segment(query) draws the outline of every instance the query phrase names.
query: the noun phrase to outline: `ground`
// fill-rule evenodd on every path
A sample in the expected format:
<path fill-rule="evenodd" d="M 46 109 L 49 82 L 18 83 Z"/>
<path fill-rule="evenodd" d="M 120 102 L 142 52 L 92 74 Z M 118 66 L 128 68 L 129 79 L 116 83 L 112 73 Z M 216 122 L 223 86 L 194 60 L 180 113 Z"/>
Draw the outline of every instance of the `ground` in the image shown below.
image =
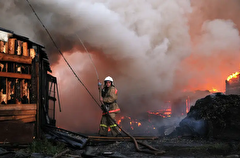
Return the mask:
<path fill-rule="evenodd" d="M 133 157 L 142 157 L 146 158 L 163 157 L 195 157 L 199 158 L 206 157 L 212 158 L 213 157 L 240 157 L 240 112 L 240 95 L 225 95 L 217 93 L 209 95 L 204 98 L 197 100 L 195 105 L 191 107 L 190 111 L 184 119 L 179 123 L 179 127 L 175 128 L 173 132 L 166 136 L 157 137 L 157 139 L 142 139 L 138 141 L 149 145 L 166 153 L 158 155 L 142 152 L 137 151 L 133 142 L 128 139 L 119 137 L 119 138 L 111 141 L 107 139 L 95 140 L 89 138 L 88 141 L 83 148 L 79 149 L 68 146 L 64 146 L 64 148 L 60 145 L 56 148 L 54 147 L 46 141 L 43 143 L 32 145 L 31 151 L 35 152 L 27 152 L 22 150 L 14 151 L 5 150 L 4 148 L 0 149 L 0 158 L 21 157 L 30 157 L 34 158 L 45 157 L 95 157 L 99 158 L 104 157 L 116 157 L 120 158 Z M 61 140 L 64 135 L 60 135 Z M 139 147 L 144 147 L 140 144 L 139 142 Z M 41 147 L 40 150 L 35 150 Z M 150 151 L 145 148 L 144 150 Z M 48 154 L 44 153 L 48 151 Z"/>
<path fill-rule="evenodd" d="M 143 157 L 147 158 L 162 157 L 227 157 L 225 156 L 231 157 L 231 156 L 235 157 L 239 157 L 240 153 L 240 142 L 231 140 L 207 140 L 196 138 L 188 138 L 178 137 L 172 138 L 166 137 L 162 137 L 156 140 L 144 140 L 140 141 L 158 149 L 166 152 L 163 154 L 157 155 L 140 152 L 137 152 L 133 142 L 125 141 L 103 142 L 89 142 L 86 148 L 80 152 L 83 157 L 90 157 L 88 156 L 97 157 Z"/>
<path fill-rule="evenodd" d="M 90 141 L 86 144 L 84 148 L 80 149 L 74 148 L 67 146 L 63 148 L 61 147 L 57 149 L 52 147 L 47 142 L 47 146 L 45 141 L 41 150 L 39 151 L 30 152 L 23 148 L 15 148 L 15 149 L 0 147 L 0 158 L 13 158 L 11 157 L 22 158 L 29 157 L 33 158 L 60 157 L 58 158 L 89 157 L 93 157 L 100 158 L 105 157 L 126 158 L 131 157 L 135 158 L 139 157 L 150 158 L 160 157 L 164 158 L 169 157 L 179 158 L 186 157 L 194 157 L 198 158 L 207 157 L 211 158 L 216 157 L 240 157 L 240 140 L 225 140 L 207 139 L 184 137 L 160 137 L 154 140 L 137 140 L 151 146 L 165 152 L 164 154 L 156 155 L 137 151 L 133 142 L 126 139 L 119 139 L 116 141 Z M 47 154 L 43 152 L 47 150 L 46 148 L 50 149 L 56 153 Z M 140 142 L 138 146 L 144 149 Z M 145 150 L 149 151 L 151 150 L 147 150 L 145 147 Z"/>

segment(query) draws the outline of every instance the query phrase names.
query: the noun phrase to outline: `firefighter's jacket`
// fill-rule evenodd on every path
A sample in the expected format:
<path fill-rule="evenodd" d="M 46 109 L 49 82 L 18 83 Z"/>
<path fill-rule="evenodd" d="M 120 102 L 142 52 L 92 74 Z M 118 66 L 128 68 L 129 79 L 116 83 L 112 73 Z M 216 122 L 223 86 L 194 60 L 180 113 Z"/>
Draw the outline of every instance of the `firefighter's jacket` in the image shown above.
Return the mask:
<path fill-rule="evenodd" d="M 117 101 L 117 90 L 115 86 L 110 86 L 109 88 L 105 87 L 102 90 L 101 94 L 103 98 L 103 101 L 104 105 L 108 106 L 109 110 L 107 111 L 110 113 L 120 113 L 120 109 L 116 101 Z"/>

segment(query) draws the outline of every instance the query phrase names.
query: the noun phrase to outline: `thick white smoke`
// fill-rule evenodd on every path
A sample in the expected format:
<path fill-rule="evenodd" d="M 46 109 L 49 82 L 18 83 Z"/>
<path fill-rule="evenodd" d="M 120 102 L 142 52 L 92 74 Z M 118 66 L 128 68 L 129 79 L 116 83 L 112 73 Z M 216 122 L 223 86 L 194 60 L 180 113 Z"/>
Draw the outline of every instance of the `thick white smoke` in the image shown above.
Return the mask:
<path fill-rule="evenodd" d="M 162 108 L 164 101 L 181 97 L 183 89 L 192 90 L 206 90 L 213 87 L 224 91 L 224 81 L 228 75 L 234 71 L 238 71 L 238 58 L 240 37 L 239 36 L 237 14 L 240 14 L 237 9 L 227 16 L 220 14 L 217 7 L 201 13 L 201 9 L 205 3 L 224 6 L 238 4 L 237 0 L 227 4 L 224 0 L 200 3 L 188 0 L 147 0 L 80 0 L 50 0 L 37 1 L 29 0 L 39 16 L 79 76 L 97 99 L 98 95 L 96 74 L 88 55 L 84 51 L 76 35 L 80 37 L 87 47 L 97 68 L 101 81 L 108 75 L 113 77 L 119 92 L 118 102 L 123 112 L 130 115 L 138 115 L 148 110 L 157 110 Z M 58 115 L 59 125 L 78 131 L 88 131 L 92 129 L 96 130 L 100 117 L 100 110 L 85 90 L 72 74 L 67 66 L 60 57 L 43 28 L 32 12 L 26 1 L 15 0 L 15 1 L 0 2 L 1 8 L 1 27 L 12 30 L 46 46 L 53 70 L 54 75 L 58 77 L 63 112 Z M 212 16 L 208 13 L 213 13 L 217 13 Z"/>

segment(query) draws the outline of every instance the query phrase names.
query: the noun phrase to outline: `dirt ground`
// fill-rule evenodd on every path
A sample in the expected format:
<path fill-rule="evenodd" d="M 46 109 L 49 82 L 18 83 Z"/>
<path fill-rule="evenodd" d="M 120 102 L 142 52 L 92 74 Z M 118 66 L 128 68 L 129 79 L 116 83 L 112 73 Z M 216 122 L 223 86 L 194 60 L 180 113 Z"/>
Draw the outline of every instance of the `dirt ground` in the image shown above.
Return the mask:
<path fill-rule="evenodd" d="M 11 157 L 20 158 L 52 158 L 50 157 L 59 158 L 81 158 L 79 157 L 87 158 L 91 157 L 102 158 L 106 157 L 119 158 L 136 158 L 140 157 L 147 158 L 182 158 L 188 158 L 192 157 L 201 158 L 205 158 L 226 157 L 231 158 L 240 157 L 240 141 L 230 140 L 217 140 L 213 139 L 209 140 L 197 138 L 183 137 L 155 137 L 155 140 L 137 140 L 157 149 L 161 152 L 164 151 L 164 153 L 157 155 L 150 153 L 141 152 L 137 151 L 133 142 L 129 140 L 125 139 L 111 140 L 103 141 L 95 140 L 91 140 L 86 143 L 84 148 L 80 149 L 69 147 L 69 146 L 64 149 L 63 152 L 56 153 L 55 155 L 46 155 L 42 153 L 26 153 L 22 150 L 7 151 L 3 148 L 0 148 L 0 158 L 13 158 Z M 152 151 L 140 144 L 138 143 L 139 147 L 143 150 L 148 151 Z"/>
<path fill-rule="evenodd" d="M 104 141 L 98 142 L 89 142 L 86 146 L 84 150 L 72 150 L 70 154 L 76 155 L 80 155 L 83 157 L 117 157 L 121 158 L 130 157 L 142 157 L 147 158 L 162 157 L 166 158 L 167 157 L 222 157 L 240 157 L 240 142 L 231 140 L 207 140 L 196 138 L 188 138 L 178 137 L 172 138 L 166 137 L 162 137 L 155 140 L 138 140 L 155 148 L 159 149 L 159 151 L 165 151 L 165 153 L 157 155 L 141 152 L 137 152 L 133 142 L 129 141 L 120 141 L 102 142 Z M 139 144 L 142 149 L 147 150 L 147 149 Z"/>

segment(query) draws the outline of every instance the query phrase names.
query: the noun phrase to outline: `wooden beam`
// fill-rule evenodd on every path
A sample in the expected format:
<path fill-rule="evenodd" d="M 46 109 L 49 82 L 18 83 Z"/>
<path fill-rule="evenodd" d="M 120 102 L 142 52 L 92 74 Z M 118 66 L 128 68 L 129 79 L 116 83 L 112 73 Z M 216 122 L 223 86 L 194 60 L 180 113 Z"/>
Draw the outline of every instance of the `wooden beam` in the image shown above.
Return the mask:
<path fill-rule="evenodd" d="M 0 116 L 11 116 L 14 115 L 12 116 L 16 115 L 14 116 L 19 115 L 36 115 L 36 110 L 3 110 L 0 112 Z"/>
<path fill-rule="evenodd" d="M 32 67 L 35 69 L 36 79 L 35 81 L 36 85 L 36 98 L 37 96 L 36 100 L 37 98 L 36 103 L 37 108 L 36 121 L 36 138 L 41 138 L 42 136 L 42 132 L 41 128 L 40 128 L 42 124 L 42 120 L 39 119 L 42 119 L 40 113 L 41 115 L 41 110 L 40 106 L 42 102 L 41 103 L 40 96 L 40 71 L 39 73 L 40 68 L 39 67 L 40 63 L 38 62 L 36 62 L 35 67 Z M 38 56 L 39 58 L 39 55 Z"/>
<path fill-rule="evenodd" d="M 35 116 L 33 117 L 24 118 L 20 119 L 21 122 L 26 123 L 35 122 L 36 121 L 36 117 Z"/>
<path fill-rule="evenodd" d="M 27 79 L 31 79 L 31 75 L 29 74 L 24 74 L 16 73 L 4 72 L 0 72 L 0 77 L 7 77 L 12 78 Z"/>
<path fill-rule="evenodd" d="M 117 140 L 130 141 L 131 139 L 132 138 L 124 136 L 122 137 L 110 137 L 94 136 L 88 136 L 89 140 L 94 141 L 115 141 Z M 156 140 L 159 138 L 155 136 L 136 136 L 138 137 L 133 137 L 137 140 Z"/>
<path fill-rule="evenodd" d="M 12 104 L 2 105 L 1 103 L 0 108 L 0 112 L 3 110 L 36 110 L 36 104 Z"/>
<path fill-rule="evenodd" d="M 20 121 L 2 121 L 4 122 L 0 122 L 0 128 L 1 126 L 0 135 L 0 145 L 2 141 L 4 144 L 4 146 L 6 142 L 11 143 L 13 146 L 13 142 L 15 144 L 28 144 L 32 142 L 34 137 L 34 123 L 24 123 Z"/>
<path fill-rule="evenodd" d="M 32 58 L 28 56 L 22 56 L 14 55 L 10 54 L 0 53 L 0 61 L 13 62 L 27 64 L 31 64 L 32 62 Z"/>
<path fill-rule="evenodd" d="M 19 120 L 33 118 L 35 119 L 35 115 L 21 115 L 17 116 L 0 116 L 0 121 L 10 121 Z"/>

